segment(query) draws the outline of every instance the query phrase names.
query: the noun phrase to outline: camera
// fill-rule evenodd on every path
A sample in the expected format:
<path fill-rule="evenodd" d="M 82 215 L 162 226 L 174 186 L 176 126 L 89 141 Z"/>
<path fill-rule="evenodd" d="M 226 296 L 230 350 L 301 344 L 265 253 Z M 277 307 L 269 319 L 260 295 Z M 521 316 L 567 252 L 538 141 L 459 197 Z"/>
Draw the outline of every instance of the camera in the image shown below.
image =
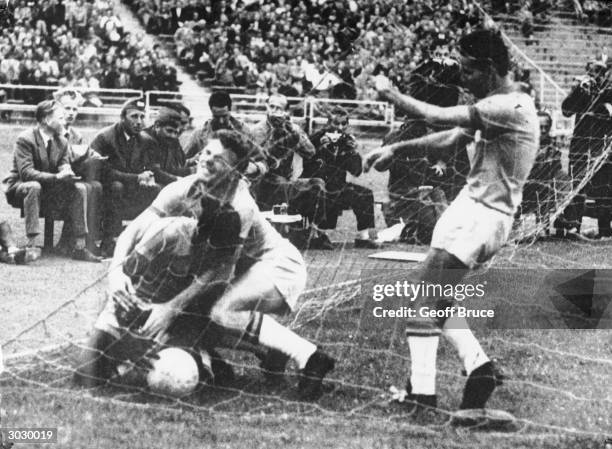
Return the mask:
<path fill-rule="evenodd" d="M 332 143 L 337 143 L 340 138 L 342 135 L 342 134 L 336 131 L 332 131 L 330 132 L 326 132 L 325 135 L 331 142 Z"/>

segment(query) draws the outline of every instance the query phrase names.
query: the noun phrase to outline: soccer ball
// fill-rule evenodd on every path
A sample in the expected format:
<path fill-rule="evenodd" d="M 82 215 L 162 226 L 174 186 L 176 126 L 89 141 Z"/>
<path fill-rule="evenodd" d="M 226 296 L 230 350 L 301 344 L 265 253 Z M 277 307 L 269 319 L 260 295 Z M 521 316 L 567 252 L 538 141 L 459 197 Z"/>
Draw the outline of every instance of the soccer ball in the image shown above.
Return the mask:
<path fill-rule="evenodd" d="M 151 391 L 157 394 L 179 398 L 186 396 L 194 392 L 199 382 L 199 374 L 198 365 L 193 356 L 186 351 L 178 348 L 169 348 L 161 350 L 158 354 L 158 359 L 153 361 L 151 370 L 147 374 L 147 383 Z"/>

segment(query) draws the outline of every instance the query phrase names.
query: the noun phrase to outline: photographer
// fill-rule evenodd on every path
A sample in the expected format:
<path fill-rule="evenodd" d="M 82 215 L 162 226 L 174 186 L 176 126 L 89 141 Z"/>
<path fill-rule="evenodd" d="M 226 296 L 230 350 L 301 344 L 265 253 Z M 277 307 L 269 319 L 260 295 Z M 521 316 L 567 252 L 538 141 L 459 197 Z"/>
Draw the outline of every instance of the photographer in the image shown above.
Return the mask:
<path fill-rule="evenodd" d="M 442 155 L 436 155 L 422 148 L 409 154 L 395 156 L 389 167 L 389 178 L 388 182 L 389 202 L 382 207 L 387 226 L 391 227 L 400 223 L 404 224 L 400 240 L 412 244 L 429 244 L 435 224 L 448 203 L 454 199 L 465 181 L 465 177 L 470 168 L 465 146 L 458 146 L 455 151 Z M 439 106 L 446 107 L 457 105 L 459 101 L 459 89 L 460 77 L 458 64 L 452 59 L 432 59 L 423 63 L 411 73 L 408 84 L 411 94 L 416 98 Z M 416 119 L 406 119 L 400 128 L 387 134 L 383 141 L 384 145 L 420 137 L 439 131 L 441 127 Z"/>
<path fill-rule="evenodd" d="M 305 161 L 302 177 L 313 178 L 321 178 L 325 182 L 326 200 L 326 219 L 319 225 L 323 229 L 336 229 L 337 220 L 342 211 L 348 209 L 353 210 L 357 220 L 357 235 L 355 239 L 355 248 L 362 248 L 377 249 L 381 245 L 370 239 L 370 230 L 374 230 L 375 225 L 374 214 L 374 200 L 372 191 L 365 187 L 345 181 L 347 172 L 356 177 L 360 176 L 362 172 L 362 159 L 357 150 L 358 144 L 354 136 L 348 133 L 349 119 L 347 111 L 340 107 L 336 107 L 331 113 L 325 128 L 313 134 L 310 139 L 316 149 L 316 154 L 312 159 Z"/>
<path fill-rule="evenodd" d="M 254 126 L 252 130 L 256 144 L 260 145 L 266 152 L 268 171 L 261 179 L 255 188 L 257 202 L 261 210 L 271 210 L 275 204 L 287 203 L 289 214 L 297 213 L 308 219 L 311 225 L 319 225 L 324 219 L 324 195 L 325 185 L 322 179 L 314 178 L 307 178 L 295 179 L 293 166 L 295 152 L 305 161 L 310 160 L 315 154 L 315 149 L 305 133 L 300 127 L 292 123 L 287 112 L 287 98 L 281 95 L 273 95 L 267 99 L 267 113 L 266 118 Z M 309 248 L 333 249 L 333 246 L 325 234 L 315 229 L 316 237 L 309 242 Z"/>
<path fill-rule="evenodd" d="M 605 63 L 596 61 L 587 65 L 587 75 L 576 79 L 573 89 L 561 105 L 564 116 L 569 117 L 575 114 L 575 127 L 569 150 L 569 173 L 573 181 L 574 189 L 578 186 L 584 176 L 590 162 L 594 161 L 606 148 L 607 139 L 612 131 L 612 87 L 609 82 L 609 71 Z M 612 230 L 610 226 L 612 191 L 609 180 L 612 175 L 612 163 L 609 157 L 594 175 L 587 186 L 574 199 L 564 212 L 564 217 L 566 232 L 573 228 L 580 234 L 581 223 L 584 212 L 586 195 L 592 197 L 596 203 L 596 210 L 600 237 L 612 236 Z M 559 232 L 558 236 L 564 235 Z"/>

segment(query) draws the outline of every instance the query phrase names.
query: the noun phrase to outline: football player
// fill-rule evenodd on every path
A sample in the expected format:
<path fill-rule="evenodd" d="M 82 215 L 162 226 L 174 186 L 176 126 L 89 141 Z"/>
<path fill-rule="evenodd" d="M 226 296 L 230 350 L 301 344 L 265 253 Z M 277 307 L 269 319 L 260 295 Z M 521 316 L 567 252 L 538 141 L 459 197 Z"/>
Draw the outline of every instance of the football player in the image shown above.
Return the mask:
<path fill-rule="evenodd" d="M 376 86 L 381 95 L 412 116 L 437 124 L 455 126 L 452 129 L 397 143 L 373 151 L 366 157 L 365 168 L 385 169 L 394 156 L 425 148 L 431 152 L 449 151 L 475 141 L 475 151 L 466 185 L 439 219 L 434 229 L 430 250 L 418 273 L 417 281 L 446 284 L 459 282 L 469 270 L 491 259 L 506 241 L 511 230 L 514 215 L 521 202 L 522 189 L 534 162 L 539 143 L 539 121 L 532 98 L 511 80 L 508 51 L 500 35 L 490 30 L 477 30 L 462 38 L 458 45 L 461 55 L 461 76 L 463 85 L 479 100 L 471 106 L 438 107 L 403 95 L 384 77 L 377 77 Z M 435 391 L 436 355 L 440 335 L 444 335 L 458 351 L 468 377 L 460 405 L 460 409 L 482 409 L 500 380 L 497 372 L 463 318 L 452 317 L 410 323 L 408 327 L 408 341 L 411 354 L 411 375 L 406 388 L 412 402 L 434 408 L 437 403 Z M 448 300 L 436 301 L 442 308 L 448 305 Z"/>

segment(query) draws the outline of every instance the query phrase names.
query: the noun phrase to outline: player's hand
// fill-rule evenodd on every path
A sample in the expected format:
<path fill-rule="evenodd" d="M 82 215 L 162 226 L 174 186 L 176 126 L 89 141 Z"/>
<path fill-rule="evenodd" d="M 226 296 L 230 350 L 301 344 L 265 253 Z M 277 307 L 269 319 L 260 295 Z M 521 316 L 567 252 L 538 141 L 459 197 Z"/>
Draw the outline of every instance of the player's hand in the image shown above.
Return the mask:
<path fill-rule="evenodd" d="M 393 158 L 393 153 L 390 147 L 386 146 L 378 149 L 374 150 L 367 154 L 364 160 L 364 171 L 367 172 L 373 167 L 378 171 L 385 171 L 389 169 Z"/>
<path fill-rule="evenodd" d="M 117 292 L 123 292 L 131 295 L 135 295 L 135 290 L 131 281 L 130 277 L 126 275 L 123 271 L 121 266 L 109 272 L 109 285 L 108 292 L 112 295 Z"/>
<path fill-rule="evenodd" d="M 180 311 L 165 302 L 164 304 L 152 304 L 150 307 L 151 312 L 147 320 L 140 330 L 143 336 L 155 339 L 155 340 L 162 341 L 170 326 L 178 315 Z"/>
<path fill-rule="evenodd" d="M 435 174 L 440 177 L 444 175 L 445 174 L 447 169 L 447 165 L 444 161 L 440 160 L 430 168 L 435 171 Z"/>

